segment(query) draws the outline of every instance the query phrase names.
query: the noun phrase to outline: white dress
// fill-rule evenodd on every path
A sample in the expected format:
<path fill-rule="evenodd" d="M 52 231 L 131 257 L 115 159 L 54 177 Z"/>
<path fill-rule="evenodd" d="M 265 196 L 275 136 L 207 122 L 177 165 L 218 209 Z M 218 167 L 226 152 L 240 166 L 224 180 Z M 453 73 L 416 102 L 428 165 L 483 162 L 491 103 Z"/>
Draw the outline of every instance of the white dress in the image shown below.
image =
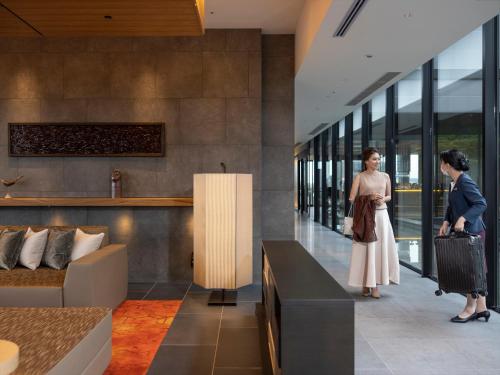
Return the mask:
<path fill-rule="evenodd" d="M 378 285 L 387 285 L 392 282 L 399 285 L 400 275 L 399 260 L 392 227 L 387 210 L 386 203 L 377 207 L 375 215 L 375 231 L 378 241 L 366 243 L 353 241 L 348 284 L 357 287 L 375 287 Z M 390 196 L 391 192 L 390 181 L 389 176 L 385 173 L 377 171 L 369 173 L 365 171 L 359 174 L 354 181 L 350 197 L 351 199 L 358 195 L 367 195 L 373 193 L 379 193 L 385 196 Z"/>

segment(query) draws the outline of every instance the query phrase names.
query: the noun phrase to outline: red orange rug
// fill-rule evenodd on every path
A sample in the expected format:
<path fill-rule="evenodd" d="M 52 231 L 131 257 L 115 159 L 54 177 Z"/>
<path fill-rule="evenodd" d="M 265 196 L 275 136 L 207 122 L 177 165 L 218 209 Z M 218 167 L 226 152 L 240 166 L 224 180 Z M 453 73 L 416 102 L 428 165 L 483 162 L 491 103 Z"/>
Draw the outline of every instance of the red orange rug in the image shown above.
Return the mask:
<path fill-rule="evenodd" d="M 131 375 L 142 375 L 146 373 L 182 302 L 178 300 L 125 300 L 113 313 L 112 348 L 112 360 L 105 374 L 110 375 L 126 374 Z"/>

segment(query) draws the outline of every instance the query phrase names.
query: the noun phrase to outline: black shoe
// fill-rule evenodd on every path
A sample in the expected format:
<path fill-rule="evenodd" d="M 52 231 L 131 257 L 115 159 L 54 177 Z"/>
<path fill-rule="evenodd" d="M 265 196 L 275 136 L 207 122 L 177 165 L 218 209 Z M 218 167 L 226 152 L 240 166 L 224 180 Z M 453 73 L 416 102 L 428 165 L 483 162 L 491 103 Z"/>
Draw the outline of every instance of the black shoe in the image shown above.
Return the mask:
<path fill-rule="evenodd" d="M 469 316 L 465 318 L 460 318 L 458 315 L 450 319 L 451 322 L 460 323 L 465 323 L 471 320 L 473 320 L 477 319 L 477 315 L 478 314 L 474 313 Z"/>
<path fill-rule="evenodd" d="M 476 319 L 483 318 L 485 318 L 485 322 L 489 322 L 488 321 L 490 317 L 490 312 L 487 310 L 484 311 L 476 313 Z"/>

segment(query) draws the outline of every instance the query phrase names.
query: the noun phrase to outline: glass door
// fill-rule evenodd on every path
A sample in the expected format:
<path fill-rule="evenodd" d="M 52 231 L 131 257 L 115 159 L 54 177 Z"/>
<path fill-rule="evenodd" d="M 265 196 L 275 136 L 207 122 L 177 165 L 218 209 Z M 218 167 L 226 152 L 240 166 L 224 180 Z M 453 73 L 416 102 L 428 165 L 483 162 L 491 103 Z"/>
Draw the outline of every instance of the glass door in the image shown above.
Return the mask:
<path fill-rule="evenodd" d="M 481 187 L 482 183 L 483 149 L 482 78 L 483 48 L 483 38 L 482 27 L 480 27 L 441 53 L 434 61 L 434 101 L 435 115 L 434 124 L 435 128 L 434 149 L 433 202 L 433 235 L 437 232 L 442 223 L 447 205 L 450 179 L 442 175 L 440 171 L 440 162 L 439 155 L 441 151 L 449 149 L 457 149 L 465 153 L 470 162 L 469 176 Z M 437 275 L 435 266 L 432 275 Z"/>
<path fill-rule="evenodd" d="M 396 160 L 394 202 L 394 229 L 397 245 L 400 260 L 418 269 L 422 270 L 422 192 L 423 182 L 422 159 L 422 70 L 420 67 L 397 83 L 395 92 L 396 96 Z"/>
<path fill-rule="evenodd" d="M 345 118 L 338 123 L 338 135 L 336 148 L 337 152 L 336 159 L 336 225 L 336 230 L 342 233 L 344 219 L 345 215 L 345 173 Z"/>

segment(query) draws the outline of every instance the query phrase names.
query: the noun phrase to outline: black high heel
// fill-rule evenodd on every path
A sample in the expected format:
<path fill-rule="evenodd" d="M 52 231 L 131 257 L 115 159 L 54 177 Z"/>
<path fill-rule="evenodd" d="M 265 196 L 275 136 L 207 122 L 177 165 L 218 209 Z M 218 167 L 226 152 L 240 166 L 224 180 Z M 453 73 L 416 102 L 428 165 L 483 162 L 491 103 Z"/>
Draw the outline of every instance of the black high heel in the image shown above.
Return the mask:
<path fill-rule="evenodd" d="M 476 313 L 476 319 L 483 318 L 485 319 L 485 322 L 489 322 L 488 321 L 490 317 L 490 312 L 487 310 L 484 311 Z"/>
<path fill-rule="evenodd" d="M 465 318 L 462 318 L 458 315 L 450 319 L 451 322 L 458 323 L 465 323 L 469 321 L 477 319 L 477 313 L 474 313 L 469 316 Z"/>

